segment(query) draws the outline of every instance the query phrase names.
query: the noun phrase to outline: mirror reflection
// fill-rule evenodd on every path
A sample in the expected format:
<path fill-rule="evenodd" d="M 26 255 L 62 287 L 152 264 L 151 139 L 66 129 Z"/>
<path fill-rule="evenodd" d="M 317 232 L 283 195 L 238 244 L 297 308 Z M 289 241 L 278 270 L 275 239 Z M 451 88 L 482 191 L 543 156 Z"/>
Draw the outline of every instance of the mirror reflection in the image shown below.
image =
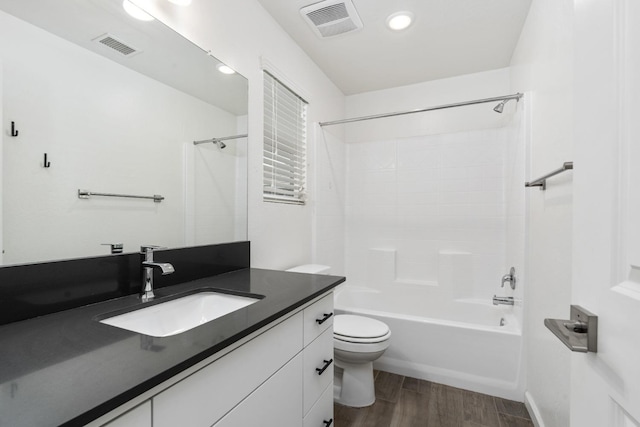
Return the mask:
<path fill-rule="evenodd" d="M 139 21 L 126 14 L 119 0 L 52 0 L 42 1 L 0 0 L 0 98 L 2 102 L 2 232 L 4 265 L 110 254 L 113 244 L 123 244 L 123 252 L 137 252 L 142 244 L 176 247 L 247 240 L 247 81 L 242 75 L 220 73 L 221 62 L 156 20 Z"/>

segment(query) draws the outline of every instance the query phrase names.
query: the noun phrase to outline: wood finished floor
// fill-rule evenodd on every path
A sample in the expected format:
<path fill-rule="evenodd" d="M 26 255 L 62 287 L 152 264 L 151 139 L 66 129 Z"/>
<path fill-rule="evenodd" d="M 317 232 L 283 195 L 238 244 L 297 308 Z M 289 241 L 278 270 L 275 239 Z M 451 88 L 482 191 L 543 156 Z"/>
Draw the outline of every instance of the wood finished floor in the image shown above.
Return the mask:
<path fill-rule="evenodd" d="M 334 413 L 336 427 L 514 427 L 534 427 L 524 404 L 448 386 L 380 371 L 375 371 L 375 380 L 376 402 L 372 406 L 365 408 L 353 408 L 335 404 Z"/>

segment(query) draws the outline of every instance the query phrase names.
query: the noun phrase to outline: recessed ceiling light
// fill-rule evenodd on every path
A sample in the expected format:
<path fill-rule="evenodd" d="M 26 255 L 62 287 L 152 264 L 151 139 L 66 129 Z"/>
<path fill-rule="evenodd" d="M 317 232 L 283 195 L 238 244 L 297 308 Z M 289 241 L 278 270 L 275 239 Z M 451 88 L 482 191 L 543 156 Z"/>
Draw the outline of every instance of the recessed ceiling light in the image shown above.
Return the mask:
<path fill-rule="evenodd" d="M 235 70 L 224 64 L 219 64 L 217 67 L 218 69 L 221 73 L 230 75 L 231 74 L 235 74 Z"/>
<path fill-rule="evenodd" d="M 387 26 L 391 29 L 397 31 L 403 30 L 409 27 L 413 21 L 414 13 L 407 11 L 400 11 L 402 12 L 397 12 L 390 15 L 387 19 Z"/>
<path fill-rule="evenodd" d="M 131 16 L 136 19 L 144 21 L 153 21 L 154 19 L 153 17 L 145 12 L 137 6 L 132 3 L 128 0 L 124 0 L 122 4 L 126 12 Z"/>
<path fill-rule="evenodd" d="M 170 2 L 180 6 L 187 6 L 191 4 L 192 0 L 169 0 Z"/>

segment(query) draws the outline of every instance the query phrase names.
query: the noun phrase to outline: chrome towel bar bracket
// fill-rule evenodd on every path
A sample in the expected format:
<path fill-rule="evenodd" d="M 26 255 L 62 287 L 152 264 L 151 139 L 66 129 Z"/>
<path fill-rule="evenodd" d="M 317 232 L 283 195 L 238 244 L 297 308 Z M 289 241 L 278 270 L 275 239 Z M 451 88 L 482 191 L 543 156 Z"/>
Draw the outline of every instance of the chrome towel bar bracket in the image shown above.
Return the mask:
<path fill-rule="evenodd" d="M 540 187 L 540 190 L 546 190 L 546 180 L 551 177 L 561 173 L 565 171 L 573 169 L 573 162 L 564 162 L 562 167 L 551 172 L 535 180 L 525 183 L 525 187 Z"/>

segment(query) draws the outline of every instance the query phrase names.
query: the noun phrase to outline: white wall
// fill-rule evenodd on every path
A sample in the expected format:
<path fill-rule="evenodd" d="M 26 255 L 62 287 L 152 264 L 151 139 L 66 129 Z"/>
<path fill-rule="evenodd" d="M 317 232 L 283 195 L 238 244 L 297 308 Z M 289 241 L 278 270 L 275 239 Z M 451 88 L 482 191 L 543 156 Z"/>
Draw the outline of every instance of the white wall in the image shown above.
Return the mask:
<path fill-rule="evenodd" d="M 527 380 L 527 399 L 542 426 L 550 427 L 564 427 L 569 425 L 569 388 L 570 352 L 543 325 L 543 318 L 565 318 L 569 313 L 571 281 L 571 264 L 572 196 L 571 173 L 566 173 L 549 180 L 547 190 L 543 192 L 533 188 L 528 190 L 529 210 L 529 260 L 525 298 L 525 344 Z M 560 167 L 563 162 L 572 160 L 572 26 L 573 2 L 569 0 L 537 0 L 532 3 L 527 20 L 512 60 L 511 82 L 513 91 L 531 91 L 531 145 L 529 178 L 537 177 Z"/>
<path fill-rule="evenodd" d="M 190 145 L 196 135 L 235 134 L 237 126 L 236 116 L 126 68 L 2 12 L 0 16 L 0 56 L 3 60 L 3 103 L 6 117 L 16 121 L 20 134 L 16 139 L 3 135 L 4 262 L 9 263 L 32 262 L 73 257 L 103 255 L 110 253 L 101 243 L 123 243 L 125 252 L 135 252 L 143 244 L 177 247 L 185 245 L 185 149 L 202 152 L 207 149 Z M 223 175 L 198 173 L 194 185 L 216 187 L 217 204 L 195 206 L 214 228 L 231 231 L 229 238 L 213 233 L 204 233 L 201 242 L 232 240 L 234 227 L 234 191 L 236 162 L 230 150 L 223 156 L 216 156 L 214 168 L 227 170 L 227 179 L 222 181 Z M 93 198 L 84 201 L 77 197 L 77 189 L 111 193 L 145 195 L 161 194 L 166 199 L 161 202 L 115 198 Z M 220 201 L 226 198 L 230 213 L 220 209 Z M 42 166 L 45 151 L 51 164 L 50 169 Z"/>
<path fill-rule="evenodd" d="M 317 196 L 313 170 L 318 141 L 309 137 L 308 158 L 311 169 L 308 180 L 309 202 L 306 206 L 288 205 L 262 202 L 262 108 L 263 92 L 261 58 L 265 59 L 280 72 L 275 75 L 285 79 L 302 92 L 308 102 L 309 135 L 313 135 L 313 123 L 344 115 L 344 95 L 320 70 L 315 64 L 259 4 L 256 0 L 212 0 L 193 2 L 188 8 L 180 8 L 168 2 L 162 2 L 149 7 L 153 14 L 187 37 L 248 78 L 249 82 L 249 115 L 248 119 L 249 141 L 249 236 L 252 248 L 252 266 L 279 269 L 313 261 L 312 242 L 313 231 L 312 211 Z"/>

